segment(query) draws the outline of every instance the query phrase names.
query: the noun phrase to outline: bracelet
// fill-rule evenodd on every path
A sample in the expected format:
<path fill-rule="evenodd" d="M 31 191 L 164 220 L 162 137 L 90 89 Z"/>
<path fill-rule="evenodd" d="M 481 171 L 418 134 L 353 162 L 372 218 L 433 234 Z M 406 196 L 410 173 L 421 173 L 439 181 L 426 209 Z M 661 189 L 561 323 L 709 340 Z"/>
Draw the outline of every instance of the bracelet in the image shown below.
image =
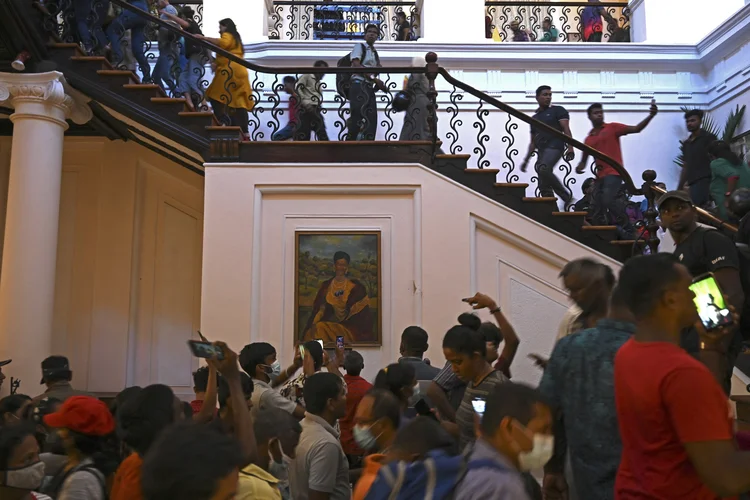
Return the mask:
<path fill-rule="evenodd" d="M 501 308 L 502 307 L 498 306 L 496 308 L 489 311 L 490 313 L 494 315 L 495 314 L 501 312 Z"/>

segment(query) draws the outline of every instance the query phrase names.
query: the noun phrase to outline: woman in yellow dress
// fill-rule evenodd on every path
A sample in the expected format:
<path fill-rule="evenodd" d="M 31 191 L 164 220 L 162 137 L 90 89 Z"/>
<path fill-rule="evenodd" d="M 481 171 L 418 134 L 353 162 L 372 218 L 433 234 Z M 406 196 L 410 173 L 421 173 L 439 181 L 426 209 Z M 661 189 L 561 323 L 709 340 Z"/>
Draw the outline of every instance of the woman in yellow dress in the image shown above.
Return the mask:
<path fill-rule="evenodd" d="M 334 277 L 321 283 L 319 290 L 314 300 L 312 312 L 304 330 L 303 341 L 321 339 L 326 343 L 334 343 L 337 336 L 343 336 L 345 343 L 350 344 L 359 341 L 367 341 L 374 340 L 373 318 L 369 303 L 366 287 L 359 281 L 347 276 L 351 258 L 346 252 L 337 251 L 333 257 Z"/>
<path fill-rule="evenodd" d="M 223 124 L 239 126 L 244 134 L 248 134 L 248 112 L 254 108 L 254 103 L 247 70 L 244 66 L 230 61 L 224 56 L 217 54 L 215 63 L 216 67 L 213 81 L 207 89 L 206 95 L 210 102 L 218 121 Z M 220 38 L 212 38 L 199 35 L 195 35 L 239 57 L 244 59 L 244 51 L 242 40 L 232 19 L 226 18 L 219 22 Z"/>

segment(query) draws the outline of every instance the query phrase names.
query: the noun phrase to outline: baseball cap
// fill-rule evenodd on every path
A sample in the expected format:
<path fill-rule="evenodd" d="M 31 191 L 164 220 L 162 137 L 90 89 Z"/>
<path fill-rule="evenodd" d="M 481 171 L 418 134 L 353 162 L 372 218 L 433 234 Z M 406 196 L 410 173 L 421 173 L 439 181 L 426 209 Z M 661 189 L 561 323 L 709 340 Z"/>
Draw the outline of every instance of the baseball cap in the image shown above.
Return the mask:
<path fill-rule="evenodd" d="M 673 190 L 665 193 L 660 197 L 658 199 L 656 203 L 658 210 L 667 201 L 671 199 L 675 199 L 686 202 L 692 205 L 692 201 L 688 193 L 684 191 L 680 190 Z"/>
<path fill-rule="evenodd" d="M 7 360 L 0 361 L 0 367 L 5 366 L 11 363 L 12 361 L 11 359 L 7 359 Z"/>
<path fill-rule="evenodd" d="M 43 376 L 39 384 L 43 384 L 45 378 L 57 375 L 66 374 L 70 374 L 69 360 L 64 356 L 54 355 L 48 357 L 42 361 L 41 366 Z"/>
<path fill-rule="evenodd" d="M 71 431 L 90 436 L 104 436 L 112 433 L 115 429 L 114 418 L 105 403 L 93 397 L 87 396 L 72 396 L 66 400 L 57 412 L 49 414 L 43 417 L 44 424 L 52 428 L 65 428 Z"/>

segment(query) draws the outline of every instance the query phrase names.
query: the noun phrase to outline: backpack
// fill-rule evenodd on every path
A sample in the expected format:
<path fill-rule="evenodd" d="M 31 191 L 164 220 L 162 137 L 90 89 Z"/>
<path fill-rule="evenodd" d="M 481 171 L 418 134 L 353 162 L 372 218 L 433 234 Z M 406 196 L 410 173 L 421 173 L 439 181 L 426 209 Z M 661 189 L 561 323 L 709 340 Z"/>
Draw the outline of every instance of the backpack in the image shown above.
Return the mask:
<path fill-rule="evenodd" d="M 364 500 L 409 500 L 427 498 L 439 499 L 450 498 L 454 495 L 456 489 L 468 471 L 483 468 L 491 468 L 496 470 L 500 473 L 506 473 L 511 471 L 491 459 L 469 460 L 467 452 L 457 456 L 450 455 L 441 450 L 431 451 L 424 460 L 411 463 L 402 461 L 389 463 L 381 467 Z"/>
<path fill-rule="evenodd" d="M 45 494 L 54 499 L 59 497 L 63 485 L 68 477 L 74 473 L 81 471 L 87 472 L 96 477 L 102 489 L 104 500 L 108 499 L 108 495 L 104 477 L 101 471 L 96 468 L 93 463 L 82 464 L 67 471 L 63 469 L 58 473 L 42 488 L 41 493 Z"/>
<path fill-rule="evenodd" d="M 338 94 L 346 100 L 348 96 L 349 89 L 351 85 L 351 73 L 338 73 L 336 76 L 336 87 Z M 351 67 L 351 53 L 348 53 L 337 61 L 337 67 Z M 372 46 L 372 50 L 376 59 L 377 65 L 380 66 L 380 60 L 379 55 L 376 49 Z M 367 48 L 365 43 L 361 43 L 363 55 L 366 54 Z"/>

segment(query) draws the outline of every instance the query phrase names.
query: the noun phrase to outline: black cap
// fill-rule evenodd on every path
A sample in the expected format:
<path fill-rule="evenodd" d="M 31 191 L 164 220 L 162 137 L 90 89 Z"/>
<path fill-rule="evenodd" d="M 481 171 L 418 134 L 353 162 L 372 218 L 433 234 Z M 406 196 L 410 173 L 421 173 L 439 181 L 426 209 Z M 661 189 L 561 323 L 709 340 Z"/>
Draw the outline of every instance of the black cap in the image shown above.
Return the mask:
<path fill-rule="evenodd" d="M 667 201 L 671 199 L 675 199 L 686 202 L 692 205 L 692 201 L 688 193 L 684 191 L 680 190 L 675 190 L 667 192 L 660 197 L 658 199 L 656 203 L 657 209 L 660 210 L 662 205 Z"/>
<path fill-rule="evenodd" d="M 7 360 L 0 361 L 0 367 L 5 366 L 11 363 L 12 361 L 11 359 L 7 359 Z"/>
<path fill-rule="evenodd" d="M 70 374 L 69 360 L 66 357 L 57 355 L 58 356 L 50 356 L 43 360 L 41 365 L 43 377 L 39 384 L 44 384 L 44 379 L 50 377 L 60 375 Z"/>

